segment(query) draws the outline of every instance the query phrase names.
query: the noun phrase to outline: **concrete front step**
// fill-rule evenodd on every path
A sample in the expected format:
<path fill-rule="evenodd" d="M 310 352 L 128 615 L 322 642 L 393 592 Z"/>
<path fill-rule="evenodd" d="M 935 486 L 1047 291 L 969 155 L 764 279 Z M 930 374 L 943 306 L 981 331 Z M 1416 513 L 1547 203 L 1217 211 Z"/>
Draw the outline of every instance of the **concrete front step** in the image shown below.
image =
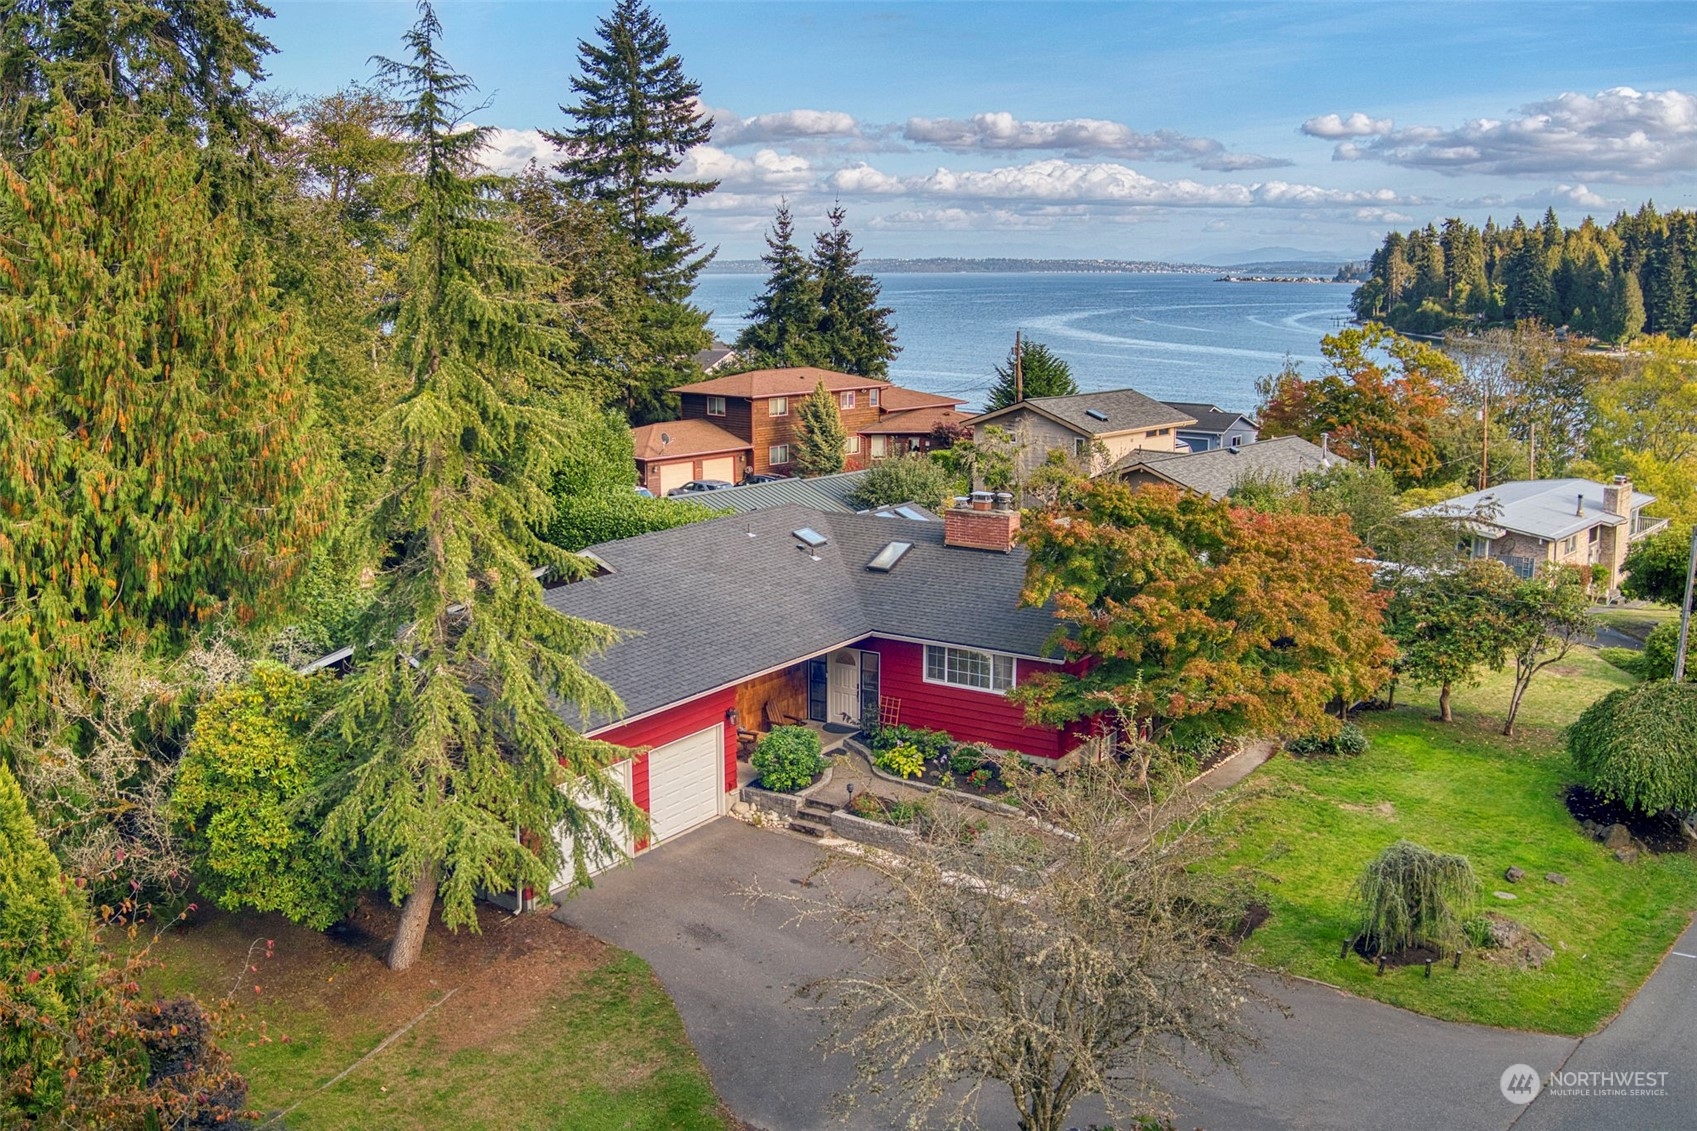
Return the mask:
<path fill-rule="evenodd" d="M 808 809 L 802 809 L 789 822 L 789 829 L 818 837 L 823 837 L 831 832 L 828 811 L 822 814 Z"/>

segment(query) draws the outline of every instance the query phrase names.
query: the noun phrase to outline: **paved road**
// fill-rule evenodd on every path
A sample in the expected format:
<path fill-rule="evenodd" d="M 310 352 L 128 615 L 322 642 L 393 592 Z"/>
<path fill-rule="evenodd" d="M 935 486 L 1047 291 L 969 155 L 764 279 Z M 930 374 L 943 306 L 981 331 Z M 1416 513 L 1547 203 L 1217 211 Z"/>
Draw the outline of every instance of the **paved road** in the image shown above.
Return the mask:
<path fill-rule="evenodd" d="M 1697 1127 L 1697 958 L 1671 957 L 1617 1023 L 1584 1041 L 1439 1022 L 1307 983 L 1269 983 L 1267 989 L 1292 1009 L 1289 1019 L 1266 1014 L 1260 1022 L 1265 1047 L 1246 1059 L 1247 1085 L 1221 1071 L 1199 1084 L 1169 1082 L 1179 1099 L 1178 1125 L 1220 1131 L 1268 1128 L 1523 1131 L 1560 1131 L 1612 1127 L 1652 1130 Z M 769 1131 L 834 1127 L 871 1131 L 889 1127 L 889 1117 L 864 1112 L 845 1124 L 831 1120 L 827 1100 L 852 1079 L 852 1067 L 840 1057 L 825 1061 L 815 1047 L 822 1025 L 789 996 L 797 984 L 850 965 L 854 956 L 831 946 L 815 928 L 795 926 L 781 906 L 764 902 L 750 907 L 732 891 L 756 879 L 769 888 L 792 891 L 818 858 L 819 849 L 807 841 L 722 820 L 600 878 L 595 889 L 570 898 L 554 916 L 648 959 L 674 999 L 719 1093 L 739 1116 Z M 1498 1092 L 1501 1073 L 1515 1063 L 1531 1064 L 1541 1075 L 1556 1069 L 1667 1071 L 1667 1096 L 1636 1099 L 1545 1094 L 1527 1107 L 1512 1106 Z M 1697 927 L 1675 949 L 1697 956 Z M 1082 1107 L 1074 1112 L 1080 1127 L 1098 1113 Z M 1013 1125 L 986 1112 L 989 1131 Z"/>

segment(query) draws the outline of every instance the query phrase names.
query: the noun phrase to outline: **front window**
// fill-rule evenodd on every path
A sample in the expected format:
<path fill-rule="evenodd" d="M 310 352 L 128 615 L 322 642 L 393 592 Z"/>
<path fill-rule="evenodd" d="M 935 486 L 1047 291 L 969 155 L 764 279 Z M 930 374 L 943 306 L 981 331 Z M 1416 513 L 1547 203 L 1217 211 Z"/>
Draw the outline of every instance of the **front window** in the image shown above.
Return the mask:
<path fill-rule="evenodd" d="M 769 447 L 768 456 L 768 462 L 772 465 L 784 465 L 790 463 L 789 447 L 786 443 Z"/>
<path fill-rule="evenodd" d="M 872 388 L 869 392 L 869 406 L 877 408 L 880 404 L 880 389 Z"/>
<path fill-rule="evenodd" d="M 1077 458 L 1083 458 L 1086 454 L 1088 450 L 1088 440 L 1083 437 L 1074 437 L 1074 456 Z"/>
<path fill-rule="evenodd" d="M 726 416 L 726 399 L 721 396 L 707 396 L 706 401 L 706 413 L 710 416 Z"/>
<path fill-rule="evenodd" d="M 870 453 L 873 458 L 884 458 L 888 453 L 888 438 L 884 435 L 875 435 L 870 438 Z"/>
<path fill-rule="evenodd" d="M 858 435 L 850 435 L 846 438 L 845 445 L 845 450 L 847 454 L 854 455 L 859 455 L 861 448 L 861 437 Z"/>
<path fill-rule="evenodd" d="M 1577 551 L 1578 545 L 1578 538 L 1576 534 L 1566 539 L 1563 544 L 1563 551 L 1564 555 L 1571 555 Z"/>
<path fill-rule="evenodd" d="M 782 417 L 787 416 L 788 410 L 788 406 L 787 397 L 776 397 L 768 399 L 770 417 Z"/>
<path fill-rule="evenodd" d="M 925 681 L 996 692 L 1004 692 L 1014 687 L 1015 659 L 1011 656 L 973 650 L 935 645 L 925 645 Z"/>
<path fill-rule="evenodd" d="M 856 392 L 853 390 L 843 391 L 839 396 L 840 406 L 843 409 L 852 409 L 856 407 Z"/>

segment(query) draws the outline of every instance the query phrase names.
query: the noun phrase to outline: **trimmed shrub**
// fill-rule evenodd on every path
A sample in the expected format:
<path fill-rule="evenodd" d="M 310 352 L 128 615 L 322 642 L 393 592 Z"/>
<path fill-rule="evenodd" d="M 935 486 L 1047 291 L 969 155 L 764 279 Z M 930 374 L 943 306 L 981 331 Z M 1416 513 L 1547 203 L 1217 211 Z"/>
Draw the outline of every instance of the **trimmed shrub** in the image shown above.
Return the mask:
<path fill-rule="evenodd" d="M 1567 731 L 1567 745 L 1579 774 L 1597 794 L 1645 814 L 1697 808 L 1697 684 L 1654 681 L 1610 693 L 1586 709 Z"/>
<path fill-rule="evenodd" d="M 963 744 L 955 749 L 948 757 L 949 771 L 957 777 L 965 777 L 977 771 L 988 767 L 990 761 L 989 750 L 983 744 Z"/>
<path fill-rule="evenodd" d="M 1304 757 L 1320 755 L 1337 755 L 1356 756 L 1366 752 L 1370 745 L 1370 741 L 1360 727 L 1352 723 L 1345 723 L 1337 735 L 1331 736 L 1304 735 L 1287 741 L 1285 745 L 1286 750 L 1295 756 Z"/>
<path fill-rule="evenodd" d="M 1674 619 L 1658 625 L 1647 635 L 1639 663 L 1634 673 L 1646 680 L 1667 680 L 1672 678 L 1678 648 L 1679 622 Z M 1687 642 L 1687 673 L 1697 670 L 1697 638 Z"/>
<path fill-rule="evenodd" d="M 825 769 L 825 760 L 821 754 L 819 736 L 809 728 L 801 726 L 781 726 L 774 729 L 760 741 L 750 758 L 750 765 L 759 774 L 761 787 L 777 792 L 796 792 L 808 786 Z"/>
<path fill-rule="evenodd" d="M 918 778 L 923 772 L 925 759 L 917 746 L 910 744 L 904 744 L 887 749 L 876 754 L 873 761 L 879 769 L 902 778 Z"/>
<path fill-rule="evenodd" d="M 951 736 L 943 731 L 897 725 L 872 727 L 867 729 L 868 743 L 875 755 L 900 746 L 909 745 L 918 749 L 923 760 L 948 756 L 954 749 L 955 743 Z"/>

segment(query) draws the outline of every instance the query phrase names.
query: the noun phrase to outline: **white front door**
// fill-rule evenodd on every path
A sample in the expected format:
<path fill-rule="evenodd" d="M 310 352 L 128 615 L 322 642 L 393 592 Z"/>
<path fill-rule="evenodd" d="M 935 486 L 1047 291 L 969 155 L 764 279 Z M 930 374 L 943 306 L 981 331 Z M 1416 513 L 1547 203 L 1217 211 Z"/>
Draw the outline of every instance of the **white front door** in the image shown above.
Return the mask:
<path fill-rule="evenodd" d="M 829 714 L 826 723 L 859 725 L 861 712 L 860 705 L 860 651 L 853 649 L 842 649 L 830 656 L 828 664 Z"/>
<path fill-rule="evenodd" d="M 652 837 L 658 842 L 680 834 L 718 816 L 724 789 L 724 749 L 721 725 L 716 725 L 652 750 L 649 755 L 649 812 Z"/>

